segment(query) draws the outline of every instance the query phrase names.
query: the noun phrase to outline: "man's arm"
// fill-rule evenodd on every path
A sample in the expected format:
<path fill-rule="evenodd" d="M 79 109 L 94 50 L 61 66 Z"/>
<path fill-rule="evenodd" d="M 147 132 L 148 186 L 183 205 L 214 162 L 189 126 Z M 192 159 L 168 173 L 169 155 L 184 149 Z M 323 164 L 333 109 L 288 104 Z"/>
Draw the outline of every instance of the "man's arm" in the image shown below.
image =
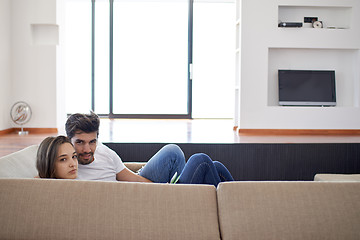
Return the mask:
<path fill-rule="evenodd" d="M 123 169 L 123 170 L 116 174 L 116 179 L 119 181 L 137 182 L 151 182 L 151 181 L 137 174 L 136 174 L 130 170 L 126 168 Z"/>

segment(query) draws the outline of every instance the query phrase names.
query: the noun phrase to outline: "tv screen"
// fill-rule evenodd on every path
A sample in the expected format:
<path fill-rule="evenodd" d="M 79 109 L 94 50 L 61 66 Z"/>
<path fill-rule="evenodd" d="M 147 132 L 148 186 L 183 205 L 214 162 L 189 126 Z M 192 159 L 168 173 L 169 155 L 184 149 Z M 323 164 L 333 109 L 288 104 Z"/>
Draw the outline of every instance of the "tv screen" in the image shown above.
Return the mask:
<path fill-rule="evenodd" d="M 278 70 L 279 98 L 279 105 L 292 106 L 336 106 L 335 78 L 335 71 L 331 70 Z"/>

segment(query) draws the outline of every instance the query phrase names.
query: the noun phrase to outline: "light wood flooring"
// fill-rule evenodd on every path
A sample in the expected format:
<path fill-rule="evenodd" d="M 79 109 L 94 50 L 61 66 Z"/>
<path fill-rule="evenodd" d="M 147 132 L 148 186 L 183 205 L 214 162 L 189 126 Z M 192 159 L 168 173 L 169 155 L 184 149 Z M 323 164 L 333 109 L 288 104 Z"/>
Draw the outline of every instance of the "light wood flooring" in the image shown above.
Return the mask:
<path fill-rule="evenodd" d="M 109 119 L 101 119 L 99 140 L 103 142 L 147 142 L 170 143 L 360 143 L 360 135 L 264 135 L 249 135 L 239 134 L 233 130 L 233 120 L 229 119 L 219 119 L 171 120 L 118 119 L 111 120 Z M 18 136 L 17 132 L 0 136 L 0 157 L 19 150 L 31 145 L 40 143 L 45 137 L 54 135 L 54 133 L 31 134 Z M 65 135 L 64 129 L 59 129 L 59 134 Z"/>

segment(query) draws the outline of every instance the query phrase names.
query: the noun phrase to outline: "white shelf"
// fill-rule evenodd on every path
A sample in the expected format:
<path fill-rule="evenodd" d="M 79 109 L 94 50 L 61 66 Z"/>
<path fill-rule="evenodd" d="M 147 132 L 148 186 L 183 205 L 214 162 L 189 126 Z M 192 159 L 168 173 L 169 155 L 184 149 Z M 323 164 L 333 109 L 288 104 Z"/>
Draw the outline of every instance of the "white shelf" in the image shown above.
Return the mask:
<path fill-rule="evenodd" d="M 351 24 L 352 8 L 351 6 L 295 6 L 279 5 L 278 8 L 278 22 L 302 22 L 304 28 L 312 28 L 311 23 L 304 23 L 304 17 L 317 17 L 319 21 L 322 21 L 325 29 L 329 26 L 345 28 L 351 28 Z"/>
<path fill-rule="evenodd" d="M 241 9 L 242 0 L 236 0 L 236 6 L 235 37 L 235 73 L 234 90 L 235 88 L 234 94 L 234 98 L 235 102 L 234 107 L 235 107 L 234 112 L 234 127 L 238 127 L 240 124 L 240 111 L 239 107 L 240 103 L 240 71 L 241 43 Z"/>
<path fill-rule="evenodd" d="M 358 32 L 353 29 L 290 29 L 277 28 L 272 37 L 267 42 L 268 47 L 277 48 L 305 48 L 328 49 L 359 49 L 359 42 L 354 40 L 359 39 Z"/>
<path fill-rule="evenodd" d="M 335 74 L 337 102 L 337 107 L 353 107 L 358 105 L 358 100 L 360 97 L 360 92 L 358 92 L 355 84 L 357 77 L 360 60 L 358 57 L 360 54 L 360 49 L 350 49 L 346 50 L 342 49 L 289 49 L 269 48 L 268 57 L 268 106 L 278 106 L 278 79 L 277 77 L 278 69 L 305 70 L 335 70 Z"/>

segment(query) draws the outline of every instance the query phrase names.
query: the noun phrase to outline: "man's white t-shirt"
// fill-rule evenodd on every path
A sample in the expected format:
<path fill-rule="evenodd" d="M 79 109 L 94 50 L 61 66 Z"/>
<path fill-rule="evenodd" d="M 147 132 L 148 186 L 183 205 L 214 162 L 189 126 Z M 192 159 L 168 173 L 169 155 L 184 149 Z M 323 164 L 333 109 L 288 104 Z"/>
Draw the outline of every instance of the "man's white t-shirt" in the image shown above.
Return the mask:
<path fill-rule="evenodd" d="M 78 164 L 78 175 L 77 179 L 82 180 L 88 180 L 109 181 L 116 181 L 116 174 L 123 170 L 125 166 L 120 157 L 112 150 L 106 146 L 101 143 L 98 143 L 94 155 L 95 160 L 91 163 L 86 165 Z"/>

